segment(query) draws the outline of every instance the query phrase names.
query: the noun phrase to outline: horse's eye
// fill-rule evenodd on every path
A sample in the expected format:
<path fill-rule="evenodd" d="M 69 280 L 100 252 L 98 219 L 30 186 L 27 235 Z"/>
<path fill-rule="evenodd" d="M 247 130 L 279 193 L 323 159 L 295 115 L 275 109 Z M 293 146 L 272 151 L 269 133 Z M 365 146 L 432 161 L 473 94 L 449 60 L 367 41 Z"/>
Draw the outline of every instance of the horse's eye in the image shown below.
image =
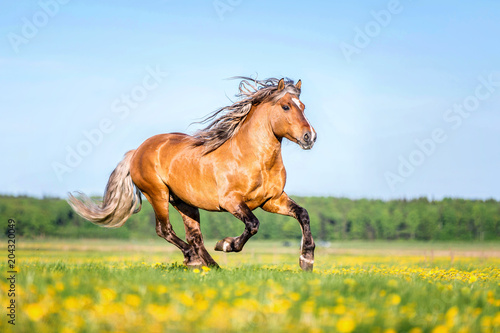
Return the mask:
<path fill-rule="evenodd" d="M 285 111 L 288 111 L 290 109 L 288 105 L 282 105 L 282 109 Z"/>

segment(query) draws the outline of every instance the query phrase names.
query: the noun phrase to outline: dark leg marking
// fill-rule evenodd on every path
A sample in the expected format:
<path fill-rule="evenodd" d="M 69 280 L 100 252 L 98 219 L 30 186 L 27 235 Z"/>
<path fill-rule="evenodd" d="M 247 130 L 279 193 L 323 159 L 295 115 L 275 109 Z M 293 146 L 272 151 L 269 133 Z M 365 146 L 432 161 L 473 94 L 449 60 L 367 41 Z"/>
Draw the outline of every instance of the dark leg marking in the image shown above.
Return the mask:
<path fill-rule="evenodd" d="M 167 191 L 166 193 L 162 193 L 163 195 L 154 197 L 162 199 L 152 200 L 148 194 L 144 193 L 146 197 L 153 207 L 156 217 L 156 231 L 158 235 L 174 245 L 181 250 L 184 256 L 184 264 L 188 265 L 202 265 L 202 261 L 192 246 L 188 244 L 178 237 L 173 229 L 169 219 L 169 200 L 168 202 L 169 195 Z"/>
<path fill-rule="evenodd" d="M 186 239 L 188 243 L 192 246 L 196 253 L 201 259 L 203 265 L 215 267 L 219 267 L 218 265 L 208 252 L 204 245 L 203 238 L 200 227 L 200 218 L 199 209 L 189 205 L 177 198 L 172 201 L 172 204 L 177 211 L 181 214 L 185 226 L 186 234 Z"/>
<path fill-rule="evenodd" d="M 234 252 L 240 252 L 243 248 L 245 244 L 248 240 L 250 238 L 258 232 L 260 222 L 245 203 L 240 203 L 237 207 L 236 211 L 231 213 L 237 218 L 244 222 L 245 228 L 243 234 L 237 237 L 227 237 L 219 241 L 215 246 L 215 251 Z"/>
<path fill-rule="evenodd" d="M 315 244 L 313 240 L 312 235 L 310 228 L 310 219 L 307 210 L 300 206 L 295 203 L 294 201 L 290 200 L 291 204 L 290 206 L 293 216 L 298 220 L 302 230 L 301 255 L 299 258 L 299 264 L 302 269 L 307 271 L 311 271 L 313 269 Z"/>

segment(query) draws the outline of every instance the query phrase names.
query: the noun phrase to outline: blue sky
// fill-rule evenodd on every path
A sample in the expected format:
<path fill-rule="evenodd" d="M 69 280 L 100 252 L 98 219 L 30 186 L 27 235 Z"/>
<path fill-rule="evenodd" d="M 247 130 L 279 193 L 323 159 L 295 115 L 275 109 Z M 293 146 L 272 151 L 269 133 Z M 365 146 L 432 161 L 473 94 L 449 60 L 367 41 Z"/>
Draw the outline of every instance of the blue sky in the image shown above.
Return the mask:
<path fill-rule="evenodd" d="M 286 191 L 295 195 L 344 196 L 388 199 L 426 196 L 430 198 L 457 197 L 500 200 L 500 85 L 499 2 L 413 1 L 256 1 L 240 0 L 192 1 L 113 1 L 43 0 L 39 1 L 5 2 L 0 5 L 1 131 L 0 193 L 63 196 L 69 191 L 80 190 L 92 194 L 102 194 L 109 175 L 125 152 L 135 148 L 154 134 L 178 131 L 192 133 L 199 127 L 189 124 L 233 100 L 239 82 L 225 79 L 237 75 L 256 75 L 260 78 L 286 76 L 303 82 L 301 100 L 306 106 L 306 114 L 318 133 L 317 145 L 310 151 L 303 151 L 294 143 L 284 142 L 283 155 L 288 175 Z"/>

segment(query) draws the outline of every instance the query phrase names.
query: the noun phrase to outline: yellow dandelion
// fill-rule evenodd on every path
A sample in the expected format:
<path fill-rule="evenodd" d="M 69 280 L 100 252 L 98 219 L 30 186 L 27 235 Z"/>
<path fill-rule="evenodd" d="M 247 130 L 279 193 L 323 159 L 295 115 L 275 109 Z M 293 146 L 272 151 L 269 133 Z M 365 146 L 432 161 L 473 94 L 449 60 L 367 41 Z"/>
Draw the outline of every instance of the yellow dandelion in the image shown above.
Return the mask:
<path fill-rule="evenodd" d="M 471 313 L 475 316 L 479 316 L 482 312 L 482 309 L 480 308 L 474 308 L 473 312 Z"/>
<path fill-rule="evenodd" d="M 399 295 L 395 294 L 391 294 L 389 298 L 389 303 L 393 305 L 398 305 L 401 301 L 401 297 Z"/>
<path fill-rule="evenodd" d="M 492 325 L 496 327 L 500 327 L 500 312 L 497 312 L 495 316 L 492 321 Z"/>
<path fill-rule="evenodd" d="M 105 302 L 109 302 L 113 301 L 116 297 L 116 293 L 113 289 L 107 288 L 102 288 L 104 289 L 100 289 L 99 292 L 101 299 L 105 301 Z"/>
<path fill-rule="evenodd" d="M 447 324 L 446 325 L 451 328 L 452 327 L 454 326 L 455 322 L 455 318 L 459 312 L 458 307 L 454 306 L 447 311 L 445 315 L 447 322 Z"/>
<path fill-rule="evenodd" d="M 492 317 L 489 316 L 485 316 L 481 318 L 481 326 L 484 328 L 488 328 L 492 326 Z"/>
<path fill-rule="evenodd" d="M 272 313 L 282 313 L 280 314 L 286 313 L 286 311 L 290 308 L 292 304 L 289 300 L 285 299 L 281 299 L 273 302 L 268 308 Z M 312 308 L 303 309 L 304 314 L 305 313 L 310 313 L 312 312 Z M 307 302 L 303 304 L 307 304 L 309 302 Z"/>
<path fill-rule="evenodd" d="M 189 307 L 193 306 L 194 302 L 193 298 L 189 295 L 185 293 L 181 293 L 179 299 L 181 303 L 188 307 Z"/>
<path fill-rule="evenodd" d="M 63 291 L 65 288 L 63 283 L 59 282 L 58 281 L 55 285 L 55 289 L 58 291 Z"/>
<path fill-rule="evenodd" d="M 165 321 L 168 319 L 166 314 L 168 313 L 168 308 L 164 306 L 153 304 L 149 304 L 147 307 L 147 311 L 155 320 L 160 321 Z"/>
<path fill-rule="evenodd" d="M 208 301 L 205 299 L 199 299 L 194 305 L 195 310 L 202 312 L 208 309 L 209 305 Z"/>
<path fill-rule="evenodd" d="M 477 281 L 477 279 L 478 279 L 476 275 L 471 275 L 468 281 L 469 283 L 473 283 Z"/>
<path fill-rule="evenodd" d="M 80 302 L 76 297 L 70 296 L 65 299 L 63 304 L 66 309 L 72 310 L 80 308 Z"/>
<path fill-rule="evenodd" d="M 432 331 L 432 333 L 448 333 L 449 331 L 447 327 L 448 326 L 440 325 L 438 326 L 436 326 Z"/>
<path fill-rule="evenodd" d="M 168 290 L 165 286 L 161 285 L 159 286 L 158 286 L 156 290 L 158 294 L 163 294 L 167 293 Z"/>
<path fill-rule="evenodd" d="M 126 295 L 125 299 L 125 303 L 129 305 L 134 307 L 138 307 L 139 306 L 141 302 L 141 298 L 139 296 L 132 294 L 128 294 L 130 295 Z"/>
<path fill-rule="evenodd" d="M 244 298 L 246 299 L 236 299 L 234 303 L 234 306 L 238 308 L 244 309 L 250 311 L 255 311 L 262 307 L 261 306 L 259 302 L 256 300 L 252 298 L 247 298 L 249 299 Z"/>
<path fill-rule="evenodd" d="M 35 321 L 39 321 L 45 314 L 45 310 L 41 305 L 37 303 L 32 303 L 34 304 L 29 304 L 25 307 L 25 311 L 29 318 Z"/>
<path fill-rule="evenodd" d="M 68 327 L 64 327 L 63 329 L 62 327 L 61 333 L 73 333 L 76 331 L 73 329 Z"/>
<path fill-rule="evenodd" d="M 336 329 L 337 327 L 338 332 L 344 333 L 348 333 L 353 331 L 355 329 L 356 325 L 355 321 L 351 318 L 353 317 L 345 316 L 340 319 L 337 322 Z"/>
<path fill-rule="evenodd" d="M 290 299 L 294 301 L 296 301 L 300 300 L 301 296 L 299 293 L 295 292 L 291 292 L 289 295 Z"/>

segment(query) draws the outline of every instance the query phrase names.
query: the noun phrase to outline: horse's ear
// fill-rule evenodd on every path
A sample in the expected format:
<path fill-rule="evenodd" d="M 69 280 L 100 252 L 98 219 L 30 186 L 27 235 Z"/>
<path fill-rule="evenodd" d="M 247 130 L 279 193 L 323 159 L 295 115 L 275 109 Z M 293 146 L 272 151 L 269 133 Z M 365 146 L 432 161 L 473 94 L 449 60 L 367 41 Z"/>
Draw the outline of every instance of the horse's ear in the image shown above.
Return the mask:
<path fill-rule="evenodd" d="M 280 91 L 284 89 L 285 87 L 284 79 L 282 78 L 278 83 L 278 85 L 277 90 Z"/>
<path fill-rule="evenodd" d="M 302 83 L 300 79 L 299 79 L 295 86 L 296 86 L 296 88 L 300 90 L 301 89 L 301 85 Z"/>

